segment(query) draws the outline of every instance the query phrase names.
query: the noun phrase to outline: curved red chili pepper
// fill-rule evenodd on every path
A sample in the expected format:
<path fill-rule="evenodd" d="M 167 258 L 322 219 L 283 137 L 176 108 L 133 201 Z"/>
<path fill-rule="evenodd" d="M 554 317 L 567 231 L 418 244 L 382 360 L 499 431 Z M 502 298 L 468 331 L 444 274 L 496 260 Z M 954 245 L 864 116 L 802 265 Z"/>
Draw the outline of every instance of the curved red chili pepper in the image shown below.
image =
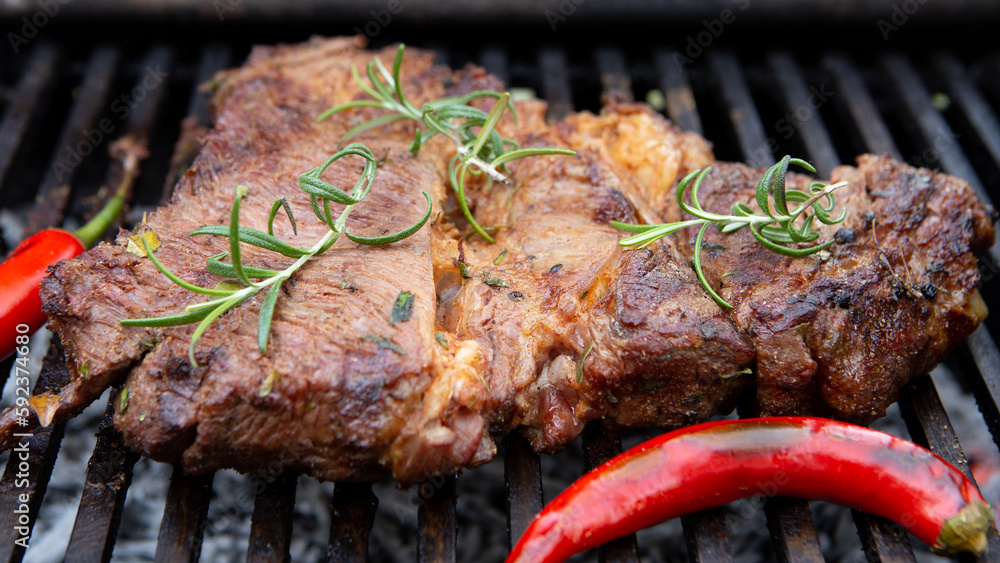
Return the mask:
<path fill-rule="evenodd" d="M 59 229 L 48 229 L 40 231 L 21 242 L 0 266 L 0 359 L 5 358 L 15 350 L 18 336 L 33 333 L 46 322 L 39 293 L 39 283 L 47 274 L 48 267 L 61 260 L 77 256 L 97 241 L 117 217 L 123 206 L 129 183 L 123 182 L 122 186 L 95 217 L 74 233 Z"/>
<path fill-rule="evenodd" d="M 826 419 L 805 417 L 777 417 L 704 423 L 661 435 L 621 454 L 582 477 L 546 506 L 528 527 L 506 562 L 551 563 L 662 521 L 748 497 L 770 494 L 833 502 L 894 520 L 938 552 L 970 551 L 981 554 L 986 548 L 986 533 L 993 524 L 993 513 L 974 484 L 953 466 L 931 452 L 908 441 L 867 428 Z"/>

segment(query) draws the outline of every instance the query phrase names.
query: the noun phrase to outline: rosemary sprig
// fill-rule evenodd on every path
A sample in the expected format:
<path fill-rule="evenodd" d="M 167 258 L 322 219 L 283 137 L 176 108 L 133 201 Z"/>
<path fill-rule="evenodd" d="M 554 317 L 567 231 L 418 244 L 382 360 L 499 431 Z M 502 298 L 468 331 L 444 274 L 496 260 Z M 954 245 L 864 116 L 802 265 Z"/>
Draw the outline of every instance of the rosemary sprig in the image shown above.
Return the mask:
<path fill-rule="evenodd" d="M 423 191 L 428 207 L 421 219 L 399 232 L 379 237 L 365 237 L 352 234 L 344 228 L 352 209 L 369 194 L 375 179 L 377 159 L 367 147 L 359 143 L 352 143 L 326 160 L 323 164 L 299 176 L 299 187 L 310 196 L 311 206 L 316 217 L 330 229 L 309 248 L 290 245 L 274 236 L 273 225 L 279 208 L 283 208 L 296 234 L 298 229 L 286 198 L 280 198 L 272 205 L 266 232 L 239 225 L 240 202 L 248 195 L 248 187 L 240 185 L 236 187 L 229 225 L 204 226 L 192 232 L 191 236 L 203 235 L 222 236 L 230 238 L 230 250 L 207 258 L 206 265 L 208 272 L 234 280 L 214 288 L 204 288 L 182 280 L 163 265 L 149 248 L 145 238 L 141 238 L 146 254 L 157 268 L 173 282 L 191 291 L 216 297 L 211 300 L 191 305 L 183 312 L 168 316 L 121 320 L 121 325 L 159 327 L 180 325 L 199 322 L 191 338 L 189 349 L 189 360 L 196 367 L 195 345 L 214 320 L 267 288 L 258 318 L 258 348 L 262 354 L 266 354 L 273 315 L 282 284 L 293 276 L 307 261 L 331 248 L 342 234 L 359 244 L 382 245 L 402 240 L 419 230 L 429 218 L 432 206 L 430 196 Z M 347 156 L 357 156 L 364 159 L 364 170 L 349 194 L 321 179 L 322 174 L 333 162 Z M 243 266 L 240 249 L 244 242 L 297 260 L 281 271 Z M 330 201 L 346 205 L 335 220 L 330 206 Z M 230 262 L 222 262 L 229 255 Z"/>
<path fill-rule="evenodd" d="M 635 235 L 620 241 L 620 245 L 642 248 L 663 237 L 693 226 L 702 225 L 695 240 L 693 263 L 698 278 L 706 290 L 717 303 L 726 308 L 733 308 L 709 284 L 702 270 L 701 251 L 706 231 L 712 224 L 722 233 L 730 233 L 747 226 L 760 244 L 773 252 L 792 257 L 802 257 L 824 250 L 835 242 L 831 240 L 803 248 L 788 245 L 816 241 L 820 235 L 813 228 L 814 220 L 830 225 L 842 222 L 846 216 L 846 209 L 836 218 L 830 217 L 835 205 L 833 192 L 848 183 L 844 182 L 829 185 L 814 181 L 806 191 L 786 189 L 785 178 L 789 165 L 794 164 L 813 173 L 815 169 L 807 161 L 787 156 L 769 168 L 757 183 L 756 202 L 763 214 L 757 213 L 743 201 L 734 203 L 728 216 L 704 211 L 698 200 L 698 189 L 712 168 L 692 171 L 679 184 L 676 191 L 676 199 L 682 210 L 697 218 L 668 224 L 646 225 L 629 224 L 612 221 L 612 226 Z M 685 202 L 685 192 L 690 184 L 691 204 Z M 800 203 L 789 211 L 788 202 Z M 800 217 L 804 217 L 800 226 L 796 226 Z"/>
<path fill-rule="evenodd" d="M 400 44 L 390 73 L 378 57 L 368 64 L 366 70 L 367 84 L 355 67 L 351 67 L 354 79 L 373 100 L 359 100 L 338 105 L 330 108 L 317 117 L 317 121 L 322 121 L 341 111 L 364 107 L 382 108 L 393 112 L 372 119 L 354 127 L 343 136 L 347 139 L 367 130 L 400 120 L 409 119 L 423 124 L 425 129 L 418 128 L 409 149 L 414 156 L 429 139 L 439 134 L 448 138 L 456 145 L 456 153 L 449 163 L 449 179 L 463 214 L 475 232 L 491 243 L 493 239 L 473 217 L 465 197 L 466 181 L 469 176 L 486 175 L 489 189 L 493 182 L 509 183 L 504 167 L 505 163 L 524 157 L 555 154 L 572 155 L 575 151 L 555 148 L 521 148 L 516 141 L 501 137 L 495 127 L 509 106 L 516 124 L 516 112 L 510 104 L 510 94 L 481 89 L 461 96 L 444 97 L 427 103 L 418 109 L 404 95 L 399 74 L 405 46 Z M 489 114 L 469 104 L 480 98 L 493 98 L 497 100 Z"/>

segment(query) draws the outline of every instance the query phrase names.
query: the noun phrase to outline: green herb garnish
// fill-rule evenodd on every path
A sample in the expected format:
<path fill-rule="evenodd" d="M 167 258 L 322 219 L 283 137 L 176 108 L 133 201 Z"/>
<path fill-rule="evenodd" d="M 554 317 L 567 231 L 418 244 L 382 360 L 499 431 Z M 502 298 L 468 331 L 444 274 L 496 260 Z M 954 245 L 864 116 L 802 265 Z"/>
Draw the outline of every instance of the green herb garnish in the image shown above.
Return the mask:
<path fill-rule="evenodd" d="M 396 233 L 375 237 L 366 237 L 352 234 L 345 229 L 346 221 L 353 208 L 367 197 L 375 181 L 377 160 L 370 150 L 360 143 L 353 143 L 330 157 L 321 165 L 299 176 L 299 187 L 310 196 L 312 209 L 317 218 L 329 227 L 328 232 L 309 248 L 293 246 L 273 236 L 273 224 L 279 208 L 284 208 L 295 233 L 297 229 L 288 201 L 281 197 L 272 205 L 266 232 L 238 225 L 240 204 L 249 193 L 247 186 L 237 186 L 228 225 L 212 225 L 196 229 L 191 235 L 223 236 L 230 238 L 230 251 L 207 258 L 208 272 L 240 281 L 241 287 L 204 288 L 184 281 L 168 270 L 148 247 L 145 238 L 141 240 L 148 257 L 159 270 L 175 283 L 191 291 L 214 296 L 212 300 L 188 306 L 184 312 L 169 316 L 121 320 L 122 325 L 159 327 L 199 323 L 191 338 L 189 349 L 189 360 L 196 367 L 195 345 L 215 319 L 241 304 L 266 288 L 267 292 L 258 317 L 258 346 L 261 353 L 266 353 L 272 319 L 281 285 L 309 260 L 331 248 L 342 234 L 356 243 L 366 245 L 384 245 L 404 239 L 419 230 L 429 218 L 432 208 L 430 196 L 423 191 L 428 206 L 422 218 L 412 225 Z M 357 156 L 364 159 L 364 170 L 349 194 L 323 180 L 320 176 L 332 163 L 346 156 Z M 282 271 L 254 268 L 243 265 L 240 250 L 243 243 L 259 247 L 296 260 Z M 331 212 L 331 202 L 346 206 L 335 220 Z M 230 262 L 221 262 L 228 254 Z"/>
<path fill-rule="evenodd" d="M 322 121 L 340 111 L 364 107 L 381 108 L 392 112 L 357 125 L 343 136 L 347 139 L 364 131 L 407 118 L 423 124 L 425 129 L 417 129 L 409 150 L 415 155 L 430 138 L 440 134 L 450 139 L 456 146 L 456 153 L 449 163 L 449 178 L 462 212 L 475 232 L 491 243 L 494 239 L 473 218 L 464 194 L 467 175 L 486 174 L 489 188 L 494 181 L 508 183 L 504 167 L 506 162 L 530 156 L 554 154 L 573 155 L 574 151 L 555 148 L 522 148 L 512 139 L 501 138 L 495 127 L 510 103 L 510 94 L 487 90 L 478 90 L 464 95 L 446 97 L 426 103 L 418 109 L 404 95 L 399 73 L 405 46 L 401 44 L 396 53 L 391 74 L 377 57 L 366 66 L 367 84 L 355 66 L 351 69 L 356 82 L 374 100 L 359 100 L 333 106 L 318 116 L 317 121 Z M 487 113 L 471 105 L 474 100 L 491 97 L 497 100 L 491 112 Z M 511 105 L 511 113 L 516 123 L 516 113 Z"/>
<path fill-rule="evenodd" d="M 487 285 L 495 287 L 508 287 L 508 283 L 502 279 L 498 277 L 491 277 L 487 272 L 483 271 L 482 274 L 483 282 Z"/>
<path fill-rule="evenodd" d="M 408 321 L 412 315 L 415 298 L 412 292 L 404 291 L 399 293 L 392 309 L 391 316 L 391 322 L 396 323 Z"/>
<path fill-rule="evenodd" d="M 446 349 L 450 348 L 449 347 L 448 342 L 446 337 L 443 333 L 437 332 L 435 334 L 435 338 L 440 345 Z"/>
<path fill-rule="evenodd" d="M 366 335 L 363 339 L 371 341 L 378 345 L 380 348 L 387 349 L 399 355 L 405 355 L 404 350 L 397 344 L 388 338 L 376 335 Z"/>
<path fill-rule="evenodd" d="M 612 221 L 611 226 L 637 235 L 619 241 L 620 245 L 642 248 L 663 237 L 689 227 L 702 225 L 695 240 L 693 263 L 698 278 L 706 290 L 717 303 L 726 308 L 733 308 L 709 284 L 702 270 L 701 255 L 705 234 L 710 225 L 714 225 L 722 233 L 730 233 L 747 226 L 760 244 L 773 252 L 792 257 L 803 257 L 823 250 L 834 244 L 832 240 L 804 248 L 782 246 L 815 241 L 820 235 L 813 229 L 814 219 L 830 226 L 846 219 L 846 208 L 836 220 L 830 214 L 836 206 L 832 192 L 848 184 L 844 181 L 830 186 L 816 181 L 809 186 L 808 192 L 786 189 L 785 178 L 789 164 L 795 164 L 815 174 L 815 169 L 806 161 L 787 156 L 769 168 L 757 184 L 756 203 L 766 215 L 757 213 L 747 204 L 740 202 L 733 203 L 730 215 L 721 215 L 704 211 L 698 200 L 698 189 L 712 167 L 691 172 L 679 184 L 676 191 L 676 199 L 682 210 L 698 218 L 685 221 L 664 224 L 646 225 L 629 224 Z M 685 192 L 691 183 L 691 205 L 685 201 Z M 796 202 L 800 204 L 792 210 L 788 210 L 788 202 Z M 799 227 L 795 222 L 808 211 Z"/>
<path fill-rule="evenodd" d="M 494 265 L 498 265 L 505 259 L 508 254 L 508 252 L 507 248 L 504 248 L 499 254 L 499 255 L 495 257 L 492 261 Z"/>

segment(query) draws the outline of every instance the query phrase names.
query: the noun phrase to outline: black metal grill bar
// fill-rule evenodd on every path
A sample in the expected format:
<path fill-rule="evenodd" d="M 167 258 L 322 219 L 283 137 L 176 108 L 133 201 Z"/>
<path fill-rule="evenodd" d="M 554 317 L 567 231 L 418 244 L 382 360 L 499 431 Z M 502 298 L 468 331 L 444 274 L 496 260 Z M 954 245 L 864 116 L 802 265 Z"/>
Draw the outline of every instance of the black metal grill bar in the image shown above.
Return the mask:
<path fill-rule="evenodd" d="M 601 99 L 602 105 L 617 103 L 630 102 L 634 100 L 633 90 L 630 75 L 626 68 L 625 56 L 619 48 L 602 47 L 595 50 L 594 62 L 600 78 L 601 86 Z"/>
<path fill-rule="evenodd" d="M 717 86 L 717 92 L 721 95 L 735 133 L 744 160 L 750 165 L 757 168 L 770 166 L 774 161 L 774 155 L 767 139 L 756 103 L 754 101 L 739 60 L 729 51 L 708 54 L 709 64 Z"/>
<path fill-rule="evenodd" d="M 569 69 L 566 54 L 561 48 L 546 47 L 541 50 L 538 61 L 542 78 L 542 98 L 548 102 L 548 119 L 558 120 L 571 113 L 574 107 L 570 83 Z"/>
<path fill-rule="evenodd" d="M 841 163 L 826 126 L 816 107 L 820 102 L 810 90 L 798 64 L 790 53 L 782 51 L 773 53 L 767 58 L 779 89 L 784 96 L 786 107 L 795 116 L 803 107 L 809 114 L 809 118 L 799 121 L 798 133 L 801 137 L 811 162 L 816 169 L 819 177 L 828 178 L 833 169 Z"/>
<path fill-rule="evenodd" d="M 823 59 L 822 66 L 832 77 L 836 86 L 837 95 L 843 98 L 846 107 L 868 150 L 873 153 L 888 155 L 897 160 L 902 160 L 903 156 L 899 151 L 888 128 L 880 115 L 875 102 L 860 72 L 852 60 L 842 54 L 829 55 Z"/>
<path fill-rule="evenodd" d="M 913 548 L 905 531 L 902 527 L 888 520 L 855 510 L 851 511 L 866 555 L 869 561 L 878 561 L 882 563 L 915 563 L 916 559 L 914 553 Z"/>
<path fill-rule="evenodd" d="M 938 54 L 932 58 L 933 68 L 942 78 L 949 92 L 965 115 L 982 142 L 984 147 L 991 157 L 995 164 L 1000 165 L 1000 121 L 983 96 L 967 76 L 967 70 L 964 65 L 953 53 Z"/>
<path fill-rule="evenodd" d="M 812 513 L 806 501 L 784 497 L 770 497 L 764 505 L 767 524 L 775 547 L 778 563 L 821 563 L 825 561 L 821 552 L 818 535 L 813 522 Z"/>
<path fill-rule="evenodd" d="M 453 563 L 456 559 L 456 542 L 457 528 L 455 511 L 457 498 L 456 491 L 457 476 L 452 475 L 428 479 L 419 485 L 419 494 L 424 500 L 418 510 L 418 526 L 417 559 L 420 562 L 434 563 L 432 562 Z"/>
<path fill-rule="evenodd" d="M 727 563 L 733 561 L 733 553 L 724 512 L 722 508 L 714 508 L 681 517 L 682 526 L 689 559 L 694 563 Z"/>
<path fill-rule="evenodd" d="M 958 370 L 973 392 L 980 410 L 995 442 L 1000 447 L 1000 396 L 1000 379 L 995 376 L 1000 373 L 1000 353 L 988 329 L 982 325 L 960 345 L 957 356 L 964 369 Z"/>
<path fill-rule="evenodd" d="M 97 442 L 89 462 L 84 486 L 64 561 L 85 563 L 110 560 L 117 535 L 127 491 L 132 479 L 134 466 L 140 456 L 125 445 L 120 434 L 113 426 L 112 416 L 117 393 L 113 392 L 97 434 Z"/>
<path fill-rule="evenodd" d="M 533 518 L 543 508 L 542 482 L 539 456 L 531 448 L 525 439 L 513 432 L 504 439 L 505 447 L 505 478 L 507 490 L 507 521 L 509 541 L 511 548 L 523 534 Z"/>
<path fill-rule="evenodd" d="M 0 552 L 0 561 L 14 563 L 21 561 L 25 549 L 14 541 L 23 536 L 16 531 L 14 526 L 20 526 L 21 503 L 20 496 L 26 493 L 30 497 L 27 505 L 28 535 L 33 527 L 38 515 L 38 510 L 44 497 L 65 429 L 65 423 L 59 422 L 45 428 L 32 430 L 32 437 L 24 439 L 28 444 L 27 453 L 17 450 L 12 451 L 0 482 Z M 70 379 L 63 358 L 61 345 L 53 344 L 48 351 L 36 384 L 32 390 L 32 394 L 39 394 L 64 386 Z M 23 471 L 22 462 L 27 462 L 27 471 Z"/>
<path fill-rule="evenodd" d="M 257 490 L 252 517 L 247 558 L 247 562 L 266 562 L 281 563 L 288 560 L 292 534 L 292 527 L 297 479 L 297 475 L 281 475 L 269 482 L 257 478 Z"/>
<path fill-rule="evenodd" d="M 98 119 L 105 107 L 108 92 L 117 69 L 120 56 L 118 49 L 110 47 L 98 47 L 94 51 L 88 63 L 83 82 L 80 87 L 80 92 L 60 134 L 50 161 L 54 165 L 47 168 L 38 192 L 35 205 L 29 214 L 25 237 L 46 228 L 61 225 L 71 192 L 71 184 L 79 167 L 56 168 L 55 164 L 66 161 L 66 151 L 79 151 L 84 156 L 78 147 L 96 148 L 85 135 L 93 131 Z"/>
<path fill-rule="evenodd" d="M 588 424 L 583 433 L 583 446 L 586 458 L 586 470 L 589 471 L 602 464 L 622 452 L 622 445 L 619 436 L 603 432 L 599 420 Z M 635 534 L 630 534 L 621 538 L 611 541 L 599 548 L 599 559 L 604 563 L 638 563 L 638 548 Z"/>
<path fill-rule="evenodd" d="M 174 467 L 166 497 L 166 505 L 160 526 L 155 557 L 156 563 L 193 562 L 199 560 L 206 522 L 209 503 L 215 473 L 194 476 L 186 475 L 179 465 Z"/>
<path fill-rule="evenodd" d="M 659 85 L 664 97 L 666 109 L 670 119 L 682 129 L 700 134 L 704 133 L 700 116 L 697 110 L 694 95 L 683 68 L 679 63 L 680 59 L 673 53 L 663 50 L 658 50 L 654 56 L 654 64 L 659 80 Z"/>
<path fill-rule="evenodd" d="M 509 86 L 510 78 L 509 63 L 507 51 L 499 45 L 487 45 L 482 49 L 479 61 L 480 65 L 503 82 L 505 86 Z"/>
<path fill-rule="evenodd" d="M 37 114 L 36 109 L 41 104 L 46 93 L 55 82 L 55 70 L 59 60 L 58 50 L 53 45 L 43 44 L 33 51 L 13 95 L 13 101 L 5 110 L 0 131 L 0 186 L 5 181 L 11 162 L 21 146 L 30 125 Z"/>
<path fill-rule="evenodd" d="M 336 483 L 334 489 L 330 513 L 331 528 L 328 552 L 329 563 L 348 561 L 359 562 L 368 561 L 368 541 L 379 499 L 372 493 L 371 485 L 367 483 Z"/>

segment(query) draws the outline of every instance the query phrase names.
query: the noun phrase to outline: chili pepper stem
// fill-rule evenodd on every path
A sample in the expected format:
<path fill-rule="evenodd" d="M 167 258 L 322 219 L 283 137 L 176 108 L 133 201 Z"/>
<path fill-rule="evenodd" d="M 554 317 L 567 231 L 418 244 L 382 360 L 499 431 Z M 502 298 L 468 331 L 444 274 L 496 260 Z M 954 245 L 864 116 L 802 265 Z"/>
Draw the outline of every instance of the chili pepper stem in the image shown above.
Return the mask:
<path fill-rule="evenodd" d="M 130 150 L 123 158 L 123 172 L 124 176 L 115 194 L 92 219 L 73 233 L 81 242 L 85 248 L 89 248 L 102 238 L 104 234 L 115 221 L 123 209 L 125 200 L 133 185 L 136 175 L 136 166 L 139 158 Z"/>
<path fill-rule="evenodd" d="M 953 555 L 963 551 L 969 551 L 975 553 L 984 553 L 987 547 L 987 531 L 991 530 L 994 514 L 988 505 L 978 500 L 973 500 L 958 513 L 958 514 L 946 520 L 940 533 L 937 544 L 931 547 L 934 552 L 945 555 Z"/>

